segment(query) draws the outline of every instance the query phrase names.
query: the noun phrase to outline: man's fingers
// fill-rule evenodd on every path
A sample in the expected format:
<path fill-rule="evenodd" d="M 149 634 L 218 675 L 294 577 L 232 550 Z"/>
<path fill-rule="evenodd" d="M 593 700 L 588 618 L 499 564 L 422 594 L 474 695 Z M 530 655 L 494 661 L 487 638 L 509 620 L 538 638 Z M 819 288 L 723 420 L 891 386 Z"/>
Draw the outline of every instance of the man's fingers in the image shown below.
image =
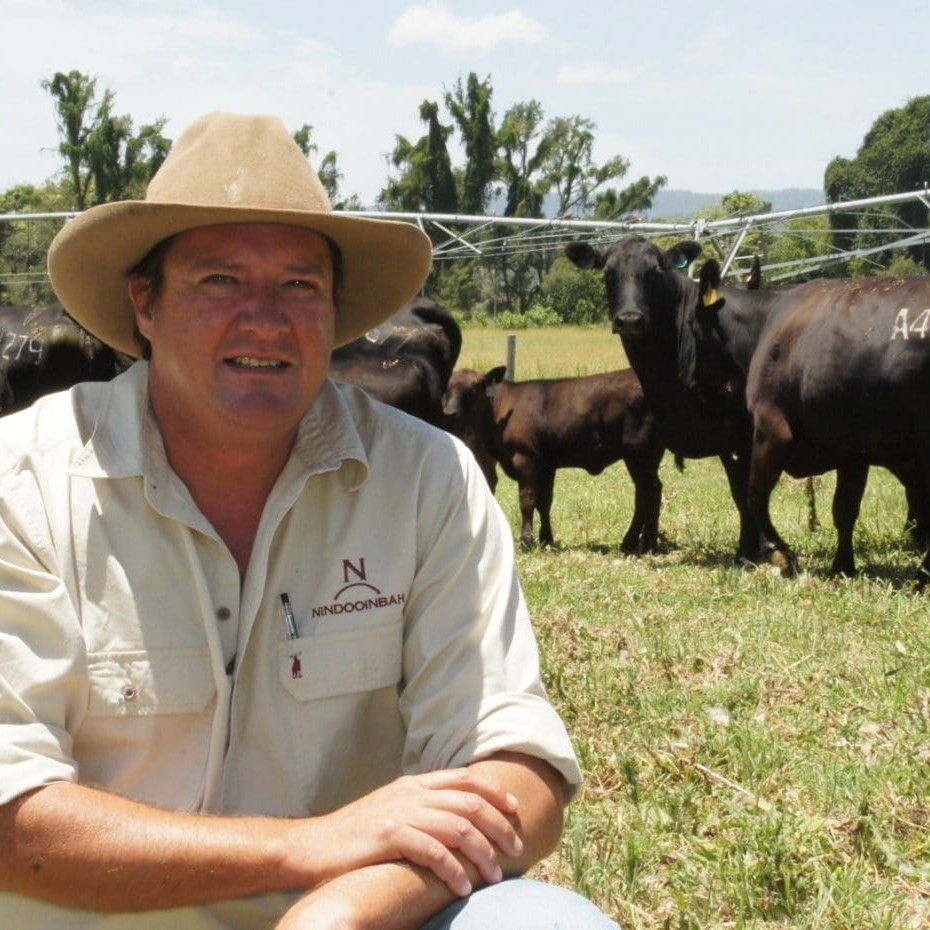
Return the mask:
<path fill-rule="evenodd" d="M 413 777 L 425 787 L 435 790 L 458 790 L 477 795 L 504 813 L 513 814 L 517 812 L 518 802 L 514 795 L 499 788 L 487 780 L 477 776 L 469 768 L 457 768 L 459 769 L 440 770 Z"/>
<path fill-rule="evenodd" d="M 502 870 L 498 860 L 497 850 L 485 834 L 469 820 L 464 817 L 451 817 L 443 812 L 437 812 L 430 817 L 425 817 L 418 827 L 428 839 L 436 841 L 451 853 L 457 853 L 460 858 L 468 861 L 475 867 L 483 880 L 488 883 L 494 883 L 502 879 Z M 453 859 L 460 860 L 453 855 Z"/>
<path fill-rule="evenodd" d="M 408 827 L 403 830 L 402 843 L 405 859 L 414 864 L 430 870 L 457 896 L 464 897 L 472 892 L 473 886 L 463 865 L 452 853 L 446 845 L 436 838 Z"/>
<path fill-rule="evenodd" d="M 437 791 L 432 797 L 432 807 L 458 816 L 461 822 L 458 828 L 464 837 L 471 827 L 502 851 L 505 856 L 516 857 L 521 854 L 523 847 L 521 839 L 511 821 L 497 808 L 478 795 L 461 791 Z"/>
<path fill-rule="evenodd" d="M 516 801 L 511 794 L 470 773 L 466 768 L 404 777 L 326 817 L 331 835 L 343 835 L 347 841 L 329 845 L 336 854 L 329 867 L 333 875 L 366 865 L 403 859 L 430 870 L 457 895 L 466 895 L 472 890 L 471 879 L 477 874 L 483 882 L 494 883 L 502 878 L 501 858 L 519 857 L 524 846 L 515 826 Z"/>

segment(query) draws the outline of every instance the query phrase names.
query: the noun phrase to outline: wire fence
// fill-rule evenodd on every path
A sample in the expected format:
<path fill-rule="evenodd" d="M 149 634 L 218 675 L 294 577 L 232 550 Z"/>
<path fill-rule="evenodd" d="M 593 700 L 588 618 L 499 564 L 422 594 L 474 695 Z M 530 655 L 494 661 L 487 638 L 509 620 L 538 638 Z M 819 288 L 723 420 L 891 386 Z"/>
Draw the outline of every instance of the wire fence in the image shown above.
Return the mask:
<path fill-rule="evenodd" d="M 495 260 L 541 252 L 560 251 L 568 240 L 585 240 L 604 245 L 628 234 L 652 238 L 681 236 L 705 242 L 721 257 L 724 276 L 742 271 L 753 257 L 744 251 L 751 233 L 765 234 L 771 241 L 785 235 L 808 241 L 808 250 L 817 253 L 782 262 L 762 262 L 761 270 L 767 283 L 815 273 L 831 266 L 890 251 L 925 245 L 930 241 L 930 228 L 903 227 L 899 213 L 889 208 L 903 204 L 919 204 L 930 211 L 930 190 L 920 190 L 852 201 L 814 205 L 795 209 L 709 219 L 701 216 L 679 221 L 652 221 L 631 217 L 614 222 L 564 217 L 548 219 L 421 213 L 346 211 L 352 215 L 415 223 L 428 234 L 434 244 L 433 257 L 437 263 L 480 259 Z M 835 237 L 824 238 L 823 231 L 806 230 L 794 221 L 837 213 L 868 220 L 843 233 L 847 245 L 835 246 Z M 54 231 L 78 214 L 74 212 L 53 213 L 0 213 L 0 223 L 23 224 L 46 223 L 39 240 L 49 241 Z M 0 284 L 47 284 L 47 275 L 40 269 L 20 270 L 8 267 L 0 270 Z"/>

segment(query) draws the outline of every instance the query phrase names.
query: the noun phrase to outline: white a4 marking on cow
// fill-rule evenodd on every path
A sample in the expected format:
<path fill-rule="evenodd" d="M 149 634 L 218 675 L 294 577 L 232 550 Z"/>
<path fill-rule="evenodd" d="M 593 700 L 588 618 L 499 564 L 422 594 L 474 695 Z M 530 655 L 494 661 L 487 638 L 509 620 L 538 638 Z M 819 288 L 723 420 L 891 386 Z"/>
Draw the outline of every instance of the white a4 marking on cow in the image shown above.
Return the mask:
<path fill-rule="evenodd" d="M 898 336 L 908 341 L 913 334 L 922 339 L 927 338 L 930 327 L 930 308 L 920 311 L 913 321 L 909 323 L 909 316 L 910 312 L 908 308 L 902 308 L 897 313 L 890 338 L 892 342 Z"/>

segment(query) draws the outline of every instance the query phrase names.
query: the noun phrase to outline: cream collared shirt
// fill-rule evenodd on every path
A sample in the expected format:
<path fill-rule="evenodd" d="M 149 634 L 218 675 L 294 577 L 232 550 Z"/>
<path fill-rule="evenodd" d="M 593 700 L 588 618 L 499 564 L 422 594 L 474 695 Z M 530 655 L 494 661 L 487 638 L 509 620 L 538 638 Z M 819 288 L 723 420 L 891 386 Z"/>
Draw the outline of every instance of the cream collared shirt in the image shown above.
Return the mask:
<path fill-rule="evenodd" d="M 61 781 L 97 784 L 131 798 L 179 811 L 300 816 L 331 810 L 402 774 L 460 765 L 506 748 L 546 758 L 575 787 L 581 777 L 566 730 L 544 695 L 530 620 L 514 573 L 511 531 L 468 452 L 452 437 L 376 403 L 354 388 L 328 383 L 303 422 L 295 448 L 266 505 L 243 583 L 234 560 L 169 466 L 147 403 L 147 365 L 141 361 L 110 384 L 83 384 L 0 421 L 0 804 L 38 786 Z M 12 895 L 0 895 L 0 926 L 31 928 L 164 927 L 166 914 L 110 916 L 63 911 Z M 269 927 L 287 904 L 282 895 L 170 912 L 174 929 Z M 289 632 L 280 600 L 288 594 L 298 635 Z"/>

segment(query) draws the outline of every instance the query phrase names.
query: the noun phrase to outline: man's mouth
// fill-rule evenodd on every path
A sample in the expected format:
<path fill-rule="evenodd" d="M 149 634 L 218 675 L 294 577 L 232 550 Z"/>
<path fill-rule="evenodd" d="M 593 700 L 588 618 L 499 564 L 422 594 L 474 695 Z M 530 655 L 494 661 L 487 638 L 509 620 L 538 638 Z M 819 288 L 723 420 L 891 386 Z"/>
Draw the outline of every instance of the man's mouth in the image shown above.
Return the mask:
<path fill-rule="evenodd" d="M 229 359 L 228 363 L 236 367 L 259 369 L 268 369 L 284 367 L 284 362 L 279 360 L 265 359 L 261 359 L 245 356 L 240 356 Z"/>

